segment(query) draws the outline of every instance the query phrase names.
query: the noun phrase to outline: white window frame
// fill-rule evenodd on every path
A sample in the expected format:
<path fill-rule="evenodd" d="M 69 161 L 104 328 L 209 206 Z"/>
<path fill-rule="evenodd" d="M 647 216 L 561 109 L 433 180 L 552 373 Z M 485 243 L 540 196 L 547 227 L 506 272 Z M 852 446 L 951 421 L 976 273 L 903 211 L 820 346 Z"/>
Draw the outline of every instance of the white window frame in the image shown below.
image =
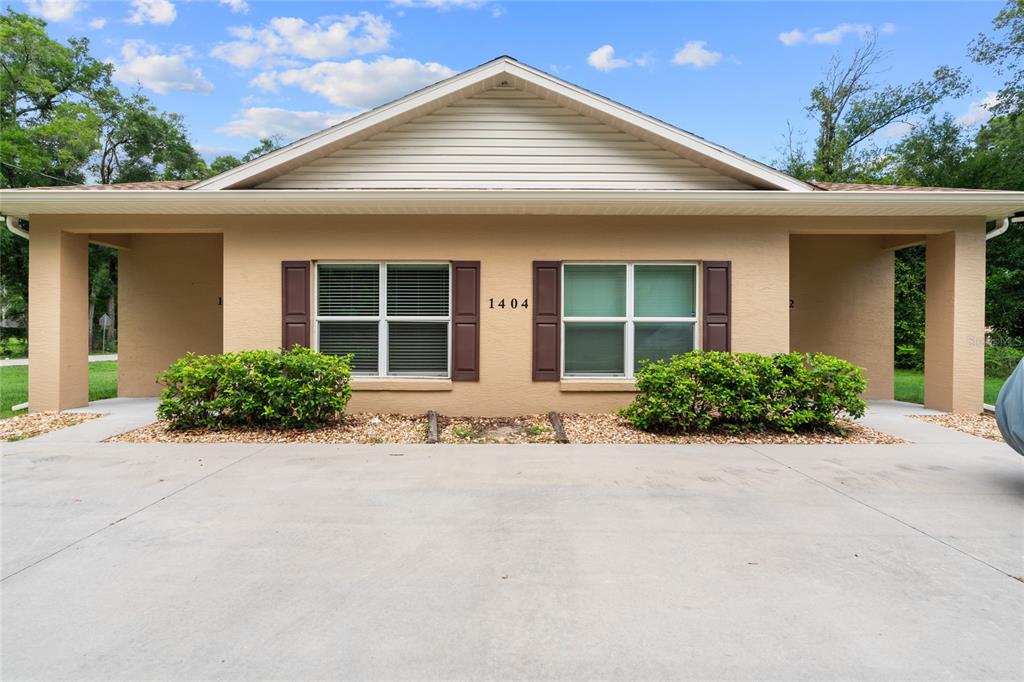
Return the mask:
<path fill-rule="evenodd" d="M 447 379 L 451 377 L 451 359 L 452 329 L 451 325 L 452 293 L 452 270 L 451 263 L 447 261 L 352 261 L 325 260 L 314 262 L 312 305 L 314 313 L 314 324 L 313 349 L 319 350 L 320 322 L 378 322 L 378 360 L 376 373 L 358 372 L 353 371 L 353 377 L 401 378 L 416 379 Z M 448 314 L 444 316 L 413 316 L 391 315 L 387 314 L 387 265 L 446 265 L 448 274 Z M 370 316 L 363 315 L 345 316 L 320 316 L 318 304 L 319 274 L 319 265 L 378 265 L 379 280 L 378 291 L 379 297 L 378 314 Z M 432 374 L 388 374 L 389 350 L 389 322 L 446 322 L 447 338 L 446 370 L 444 375 Z"/>
<path fill-rule="evenodd" d="M 694 326 L 694 350 L 701 348 L 700 308 L 701 298 L 701 269 L 698 261 L 565 261 L 561 263 L 560 272 L 560 375 L 561 379 L 627 379 L 631 380 L 635 378 L 634 359 L 635 344 L 634 323 L 661 322 L 692 322 Z M 613 265 L 626 267 L 626 315 L 622 317 L 593 316 L 581 317 L 569 317 L 565 315 L 564 301 L 566 285 L 565 265 Z M 692 266 L 694 270 L 694 305 L 695 315 L 691 317 L 642 317 L 634 315 L 634 273 L 636 265 Z M 566 353 L 565 332 L 567 322 L 595 322 L 622 323 L 624 327 L 624 374 L 566 374 L 565 353 Z"/>

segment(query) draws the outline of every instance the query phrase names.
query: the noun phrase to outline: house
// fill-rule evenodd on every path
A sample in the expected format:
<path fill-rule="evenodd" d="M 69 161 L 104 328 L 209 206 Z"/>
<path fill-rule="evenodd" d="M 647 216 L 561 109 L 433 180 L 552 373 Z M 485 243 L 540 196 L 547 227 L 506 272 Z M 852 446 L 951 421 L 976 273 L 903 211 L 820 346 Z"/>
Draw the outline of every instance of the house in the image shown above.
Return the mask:
<path fill-rule="evenodd" d="M 0 190 L 0 209 L 12 226 L 30 220 L 30 410 L 53 410 L 87 403 L 87 243 L 94 242 L 119 248 L 119 391 L 122 396 L 156 396 L 155 376 L 180 355 L 307 344 L 328 353 L 355 353 L 352 410 L 483 415 L 610 410 L 631 400 L 635 363 L 698 348 L 757 352 L 822 351 L 865 367 L 869 399 L 893 397 L 894 250 L 913 244 L 927 244 L 926 405 L 944 410 L 978 412 L 982 403 L 986 221 L 1024 210 L 1024 193 L 805 183 L 713 143 L 503 56 L 203 181 Z"/>

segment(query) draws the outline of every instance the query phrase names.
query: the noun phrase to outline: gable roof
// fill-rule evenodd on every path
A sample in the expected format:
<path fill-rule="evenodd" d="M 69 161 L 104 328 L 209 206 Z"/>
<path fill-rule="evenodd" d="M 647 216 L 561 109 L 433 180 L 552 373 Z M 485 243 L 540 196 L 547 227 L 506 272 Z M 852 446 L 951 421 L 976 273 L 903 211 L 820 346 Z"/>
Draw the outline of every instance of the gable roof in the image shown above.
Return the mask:
<path fill-rule="evenodd" d="M 772 168 L 692 134 L 507 57 L 503 56 L 297 141 L 240 166 L 188 187 L 192 191 L 252 188 L 311 162 L 459 101 L 498 87 L 511 87 L 553 102 L 622 132 L 693 161 L 706 168 L 753 188 L 770 190 L 813 191 L 813 187 Z"/>

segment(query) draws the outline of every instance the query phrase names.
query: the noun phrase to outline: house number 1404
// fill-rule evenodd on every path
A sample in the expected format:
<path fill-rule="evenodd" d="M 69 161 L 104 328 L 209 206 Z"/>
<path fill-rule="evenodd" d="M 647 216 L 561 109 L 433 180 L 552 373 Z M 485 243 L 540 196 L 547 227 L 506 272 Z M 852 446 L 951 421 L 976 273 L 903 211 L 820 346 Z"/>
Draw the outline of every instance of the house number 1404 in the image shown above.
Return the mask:
<path fill-rule="evenodd" d="M 520 307 L 527 309 L 529 308 L 528 299 L 526 298 L 522 299 L 512 298 L 507 301 L 504 297 L 496 301 L 494 298 L 489 298 L 489 308 L 492 309 L 498 308 L 503 309 L 507 308 L 516 309 Z"/>

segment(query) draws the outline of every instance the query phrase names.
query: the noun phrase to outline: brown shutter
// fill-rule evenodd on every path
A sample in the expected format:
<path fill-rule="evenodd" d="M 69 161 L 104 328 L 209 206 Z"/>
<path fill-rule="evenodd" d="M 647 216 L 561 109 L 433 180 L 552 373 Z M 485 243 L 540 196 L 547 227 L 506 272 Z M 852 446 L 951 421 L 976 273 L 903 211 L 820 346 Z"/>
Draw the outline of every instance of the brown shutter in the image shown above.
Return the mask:
<path fill-rule="evenodd" d="M 479 381 L 480 299 L 480 261 L 457 261 L 452 263 L 452 282 L 453 286 L 452 301 L 452 325 L 451 376 L 453 381 Z"/>
<path fill-rule="evenodd" d="M 533 261 L 533 381 L 558 381 L 560 377 L 560 300 L 560 261 Z"/>
<path fill-rule="evenodd" d="M 703 265 L 703 341 L 702 350 L 731 351 L 731 261 L 705 261 Z"/>
<path fill-rule="evenodd" d="M 295 345 L 310 346 L 311 327 L 310 292 L 310 261 L 282 261 L 282 348 L 288 349 Z"/>

